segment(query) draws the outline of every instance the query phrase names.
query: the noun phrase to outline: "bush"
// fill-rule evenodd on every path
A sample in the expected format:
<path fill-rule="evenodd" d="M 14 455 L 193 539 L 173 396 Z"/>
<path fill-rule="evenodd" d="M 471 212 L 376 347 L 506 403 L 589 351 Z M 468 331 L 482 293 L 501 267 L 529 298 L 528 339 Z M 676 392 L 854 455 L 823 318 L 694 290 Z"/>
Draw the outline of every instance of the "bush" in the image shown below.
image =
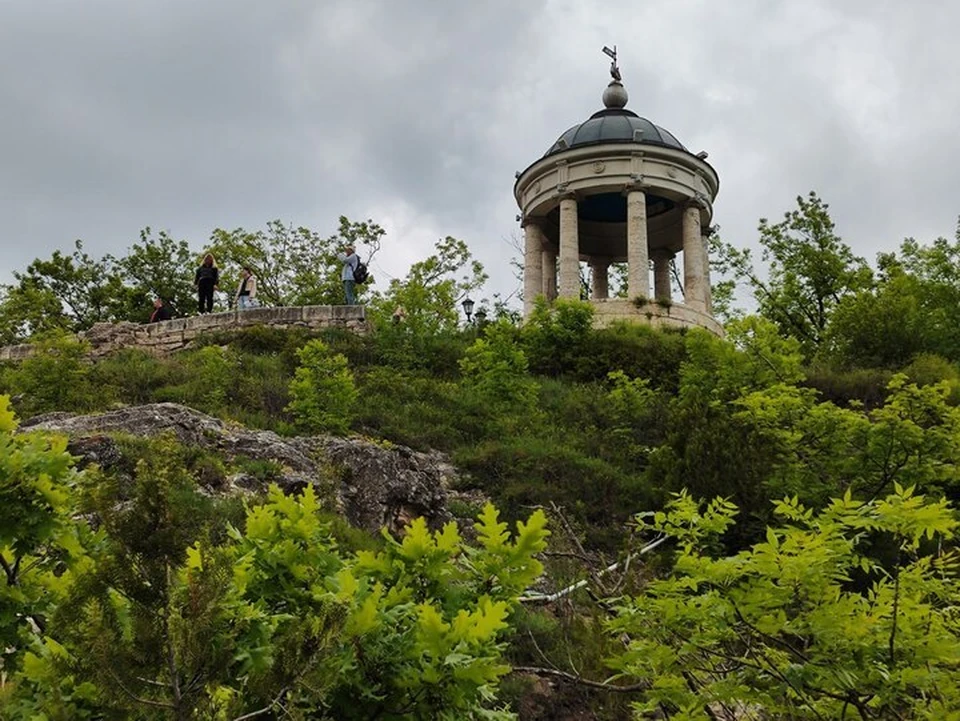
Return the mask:
<path fill-rule="evenodd" d="M 588 352 L 583 353 L 576 361 L 574 372 L 576 378 L 583 381 L 604 380 L 610 372 L 621 370 L 632 377 L 648 379 L 655 387 L 673 392 L 678 388 L 680 365 L 686 359 L 685 331 L 661 330 L 633 323 L 617 323 L 607 328 L 597 329 L 591 333 Z"/>
<path fill-rule="evenodd" d="M 377 367 L 358 376 L 364 400 L 357 409 L 357 425 L 363 432 L 421 450 L 435 449 L 449 451 L 473 439 L 485 437 L 486 423 L 463 403 L 462 392 L 458 384 L 420 372 L 405 371 L 388 367 Z"/>
<path fill-rule="evenodd" d="M 615 548 L 622 542 L 623 526 L 629 517 L 628 509 L 650 508 L 654 494 L 640 476 L 627 473 L 601 459 L 590 457 L 570 446 L 565 439 L 546 439 L 527 436 L 485 442 L 461 449 L 454 456 L 455 462 L 470 474 L 470 484 L 499 499 L 504 512 L 518 519 L 532 506 L 547 505 L 552 501 L 562 506 L 571 517 L 584 524 L 588 545 L 609 549 Z"/>
<path fill-rule="evenodd" d="M 542 374 L 556 376 L 570 373 L 576 368 L 579 358 L 588 352 L 594 308 L 588 303 L 576 300 L 557 299 L 551 306 L 541 297 L 537 301 L 533 312 L 523 328 L 523 338 L 531 369 Z"/>
<path fill-rule="evenodd" d="M 960 368 L 945 358 L 935 354 L 923 353 L 918 355 L 906 366 L 901 371 L 913 382 L 920 386 L 932 385 L 941 382 L 946 382 L 950 388 L 948 399 L 951 405 L 960 405 Z"/>
<path fill-rule="evenodd" d="M 300 364 L 289 387 L 291 401 L 287 409 L 293 413 L 298 427 L 308 432 L 321 432 L 346 433 L 352 421 L 354 404 L 357 396 L 353 375 L 348 366 L 347 360 L 342 354 L 332 353 L 322 340 L 316 339 L 310 341 L 298 351 Z"/>
<path fill-rule="evenodd" d="M 515 427 L 536 414 L 537 383 L 528 373 L 526 356 L 517 341 L 515 328 L 504 322 L 489 325 L 483 337 L 478 339 L 467 350 L 465 355 L 460 361 L 460 367 L 463 378 L 462 383 L 480 413 L 489 417 L 503 427 Z"/>
<path fill-rule="evenodd" d="M 179 384 L 187 381 L 187 369 L 180 364 L 170 359 L 153 356 L 140 349 L 131 348 L 121 350 L 97 362 L 91 369 L 91 382 L 99 389 L 101 400 L 105 397 L 114 398 L 121 402 L 133 404 L 142 404 L 154 401 L 159 390 L 166 386 Z"/>
<path fill-rule="evenodd" d="M 849 406 L 853 404 L 861 404 L 868 410 L 883 404 L 887 394 L 887 386 L 893 375 L 891 371 L 883 369 L 862 369 L 840 370 L 826 366 L 817 365 L 808 369 L 806 379 L 802 385 L 819 390 L 821 400 L 831 402 L 839 406 Z"/>
<path fill-rule="evenodd" d="M 103 398 L 91 382 L 91 366 L 86 357 L 87 345 L 78 341 L 73 336 L 64 335 L 47 338 L 35 344 L 35 352 L 4 377 L 9 386 L 6 390 L 13 396 L 18 414 L 22 417 L 53 411 L 85 412 L 102 406 Z"/>

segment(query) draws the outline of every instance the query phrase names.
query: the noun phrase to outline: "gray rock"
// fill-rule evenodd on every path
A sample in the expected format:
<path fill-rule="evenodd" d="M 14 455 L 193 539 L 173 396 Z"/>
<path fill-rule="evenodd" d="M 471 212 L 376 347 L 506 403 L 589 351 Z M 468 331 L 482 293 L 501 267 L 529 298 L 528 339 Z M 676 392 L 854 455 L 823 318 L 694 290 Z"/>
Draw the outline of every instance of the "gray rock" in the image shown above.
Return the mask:
<path fill-rule="evenodd" d="M 442 454 L 416 452 L 406 447 L 378 444 L 364 439 L 321 436 L 283 438 L 270 431 L 251 430 L 229 424 L 187 407 L 170 402 L 124 408 L 95 415 L 74 415 L 52 414 L 34 419 L 28 429 L 57 432 L 69 436 L 71 452 L 90 462 L 106 465 L 115 460 L 116 450 L 108 434 L 121 433 L 144 437 L 171 433 L 183 444 L 217 451 L 229 459 L 240 457 L 273 461 L 284 468 L 277 483 L 290 493 L 311 483 L 323 494 L 330 494 L 330 479 L 334 478 L 333 498 L 337 508 L 353 525 L 375 532 L 384 526 L 394 533 L 411 519 L 423 515 L 434 529 L 451 519 L 447 504 L 449 486 L 456 480 L 456 471 Z M 236 488 L 255 489 L 255 480 L 244 473 L 234 478 Z"/>

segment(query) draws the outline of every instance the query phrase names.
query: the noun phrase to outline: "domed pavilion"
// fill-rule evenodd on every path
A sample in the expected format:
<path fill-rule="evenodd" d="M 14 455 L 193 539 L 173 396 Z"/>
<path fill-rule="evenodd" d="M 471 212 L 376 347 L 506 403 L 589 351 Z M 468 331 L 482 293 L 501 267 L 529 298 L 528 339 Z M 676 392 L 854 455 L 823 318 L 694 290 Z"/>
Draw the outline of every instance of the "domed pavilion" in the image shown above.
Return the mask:
<path fill-rule="evenodd" d="M 580 262 L 588 264 L 590 271 L 590 297 L 599 326 L 617 319 L 677 327 L 703 327 L 720 336 L 723 327 L 712 317 L 707 242 L 720 181 L 705 152 L 691 153 L 672 133 L 626 108 L 628 96 L 620 78 L 614 51 L 604 50 L 615 59 L 611 67 L 612 79 L 602 95 L 604 108 L 560 135 L 543 156 L 517 175 L 514 191 L 524 232 L 524 316 L 531 314 L 536 298 L 580 298 Z M 611 263 L 627 264 L 626 297 L 609 298 L 608 274 Z M 673 298 L 673 279 L 681 289 L 681 297 Z M 672 262 L 679 254 L 682 264 Z"/>

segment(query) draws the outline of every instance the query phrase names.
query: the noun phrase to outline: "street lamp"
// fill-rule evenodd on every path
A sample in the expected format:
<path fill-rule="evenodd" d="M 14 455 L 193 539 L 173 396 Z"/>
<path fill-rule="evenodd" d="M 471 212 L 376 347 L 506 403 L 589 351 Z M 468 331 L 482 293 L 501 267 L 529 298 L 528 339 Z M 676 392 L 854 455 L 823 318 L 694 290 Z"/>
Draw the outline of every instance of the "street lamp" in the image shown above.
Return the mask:
<path fill-rule="evenodd" d="M 477 310 L 475 316 L 477 325 L 482 327 L 486 321 L 487 317 L 487 312 L 485 308 L 481 307 L 481 308 Z"/>
<path fill-rule="evenodd" d="M 466 316 L 467 321 L 468 325 L 471 321 L 472 314 L 475 304 L 473 300 L 468 297 L 463 300 L 461 305 Z"/>

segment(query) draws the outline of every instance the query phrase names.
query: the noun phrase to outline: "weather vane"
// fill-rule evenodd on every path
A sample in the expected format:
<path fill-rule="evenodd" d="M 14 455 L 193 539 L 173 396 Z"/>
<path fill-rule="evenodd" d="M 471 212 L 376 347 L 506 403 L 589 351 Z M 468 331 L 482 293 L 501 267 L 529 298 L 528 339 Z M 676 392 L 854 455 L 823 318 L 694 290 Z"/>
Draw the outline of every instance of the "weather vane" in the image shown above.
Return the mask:
<path fill-rule="evenodd" d="M 602 47 L 602 52 L 611 58 L 612 60 L 610 68 L 610 74 L 614 81 L 619 82 L 621 81 L 621 76 L 619 68 L 617 64 L 617 49 L 615 44 L 613 49 L 606 46 Z"/>

